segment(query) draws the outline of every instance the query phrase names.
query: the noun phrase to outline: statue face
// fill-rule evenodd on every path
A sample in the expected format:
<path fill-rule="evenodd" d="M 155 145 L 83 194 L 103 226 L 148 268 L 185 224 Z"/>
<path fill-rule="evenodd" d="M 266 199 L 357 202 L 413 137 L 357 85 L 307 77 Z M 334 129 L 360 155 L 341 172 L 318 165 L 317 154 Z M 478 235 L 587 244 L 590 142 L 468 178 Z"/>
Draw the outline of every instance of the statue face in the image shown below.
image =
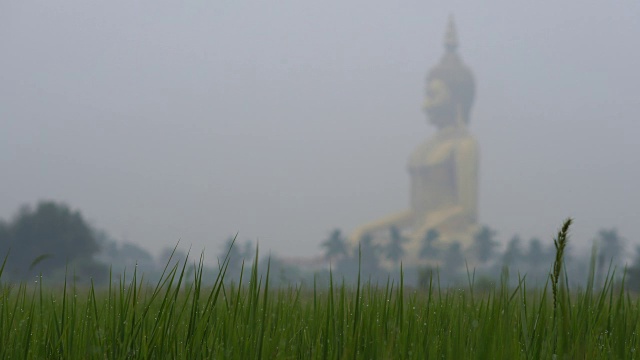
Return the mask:
<path fill-rule="evenodd" d="M 423 109 L 429 117 L 430 122 L 439 128 L 443 128 L 447 126 L 455 123 L 454 110 L 454 106 L 450 90 L 447 84 L 443 81 L 439 79 L 431 79 L 427 85 L 427 89 Z"/>

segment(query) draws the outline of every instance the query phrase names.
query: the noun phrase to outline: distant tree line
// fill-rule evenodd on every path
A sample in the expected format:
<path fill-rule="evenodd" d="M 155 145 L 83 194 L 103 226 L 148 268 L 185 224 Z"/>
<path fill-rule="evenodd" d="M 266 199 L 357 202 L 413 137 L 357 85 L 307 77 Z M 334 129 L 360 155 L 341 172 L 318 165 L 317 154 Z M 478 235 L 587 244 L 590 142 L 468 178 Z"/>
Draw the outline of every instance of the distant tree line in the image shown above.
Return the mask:
<path fill-rule="evenodd" d="M 151 283 L 159 279 L 163 271 L 170 271 L 176 266 L 180 272 L 183 266 L 189 275 L 196 268 L 199 255 L 189 255 L 177 246 L 163 248 L 157 259 L 147 250 L 134 243 L 116 240 L 105 231 L 93 228 L 78 210 L 73 210 L 65 203 L 50 201 L 41 201 L 34 207 L 24 205 L 10 221 L 0 220 L 0 268 L 4 262 L 4 267 L 0 275 L 0 282 L 38 281 L 41 276 L 45 284 L 53 285 L 67 280 L 85 284 L 92 280 L 95 285 L 105 284 L 111 277 L 113 281 L 130 281 L 135 271 L 138 278 Z M 251 269 L 256 249 L 249 240 L 243 243 L 235 242 L 232 236 L 223 245 L 218 265 L 204 267 L 203 285 L 214 279 L 220 269 L 221 262 L 228 255 L 230 260 L 226 276 L 229 280 L 237 280 L 244 268 L 246 274 Z M 290 280 L 288 268 L 274 257 L 272 263 L 283 282 Z"/>
<path fill-rule="evenodd" d="M 155 259 L 148 251 L 133 243 L 116 241 L 105 231 L 93 228 L 78 210 L 73 210 L 65 203 L 50 201 L 41 201 L 34 207 L 24 205 L 10 221 L 0 221 L 0 267 L 4 263 L 0 282 L 8 281 L 15 282 L 37 280 L 42 276 L 43 282 L 52 285 L 66 280 L 81 283 L 92 281 L 97 285 L 106 283 L 111 275 L 114 281 L 129 280 L 136 270 L 138 277 L 144 274 L 146 280 L 152 281 L 158 278 L 171 257 L 173 265 L 186 259 L 186 254 L 179 249 L 166 248 L 161 251 L 160 259 Z"/>
<path fill-rule="evenodd" d="M 92 228 L 79 211 L 70 209 L 66 204 L 43 200 L 34 207 L 23 206 L 10 221 L 0 220 L 0 265 L 4 264 L 0 281 L 19 281 L 32 280 L 43 274 L 52 282 L 68 279 L 92 279 L 97 285 L 109 279 L 109 272 L 117 278 L 131 275 L 134 270 L 152 280 L 158 277 L 166 265 L 196 267 L 187 258 L 187 254 L 176 247 L 162 249 L 159 259 L 155 259 L 148 251 L 132 243 L 116 241 L 105 232 Z M 534 238 L 525 243 L 518 235 L 513 236 L 501 252 L 495 229 L 483 225 L 475 235 L 471 246 L 464 250 L 459 242 L 444 243 L 436 229 L 427 232 L 421 244 L 417 255 L 423 264 L 412 268 L 403 266 L 405 283 L 423 287 L 435 273 L 443 284 L 464 283 L 467 278 L 467 270 L 473 271 L 479 282 L 494 282 L 506 268 L 526 276 L 529 284 L 542 284 L 546 281 L 555 250 L 549 242 L 546 246 L 540 239 Z M 355 281 L 359 272 L 363 279 L 375 281 L 398 278 L 400 265 L 406 254 L 407 239 L 398 228 L 391 227 L 386 243 L 376 242 L 371 235 L 365 234 L 356 246 L 349 244 L 340 229 L 334 229 L 321 244 L 324 256 L 337 278 L 350 282 Z M 625 275 L 627 288 L 640 292 L 640 244 L 636 247 L 632 261 L 627 263 L 627 240 L 620 236 L 615 228 L 600 230 L 595 238 L 593 264 L 589 256 L 572 256 L 570 247 L 566 259 L 566 270 L 579 277 L 587 274 L 590 266 L 594 266 L 596 285 L 601 285 L 608 273 L 615 270 L 618 279 Z M 240 242 L 232 235 L 223 245 L 218 255 L 218 264 L 206 270 L 213 275 L 222 270 L 223 260 L 228 257 L 226 278 L 233 282 L 243 276 L 247 279 L 255 262 L 258 248 L 250 241 Z M 271 281 L 281 284 L 322 281 L 328 279 L 328 270 L 322 274 L 315 274 L 282 261 L 277 255 L 261 254 L 260 263 L 270 262 Z M 264 271 L 266 263 L 258 267 Z"/>
<path fill-rule="evenodd" d="M 459 242 L 443 243 L 437 230 L 429 230 L 422 242 L 418 256 L 422 260 L 424 265 L 413 268 L 404 267 L 404 277 L 419 286 L 426 286 L 431 276 L 437 275 L 439 280 L 446 284 L 461 283 L 467 281 L 467 270 L 474 272 L 481 283 L 496 282 L 505 269 L 527 276 L 528 284 L 544 285 L 554 258 L 555 250 L 552 243 L 544 244 L 539 238 L 532 238 L 525 244 L 517 234 L 506 243 L 504 250 L 500 251 L 496 231 L 487 226 L 482 226 L 474 236 L 472 245 L 466 251 Z M 398 275 L 398 266 L 405 254 L 404 244 L 408 241 L 397 228 L 390 227 L 387 244 L 375 243 L 370 235 L 365 234 L 357 246 L 350 245 L 340 230 L 335 228 L 321 244 L 325 259 L 331 263 L 332 270 L 338 275 L 353 280 L 358 271 L 366 277 L 383 281 L 389 276 Z M 616 269 L 619 280 L 626 270 L 626 287 L 640 292 L 640 244 L 636 249 L 635 255 L 631 263 L 625 263 L 624 258 L 626 242 L 618 233 L 616 229 L 601 229 L 594 240 L 595 257 L 594 261 L 596 284 L 601 284 L 609 271 Z M 577 282 L 586 281 L 591 259 L 587 256 L 574 257 L 570 254 L 566 257 L 567 271 L 577 277 Z M 468 263 L 472 264 L 472 268 L 467 269 Z"/>

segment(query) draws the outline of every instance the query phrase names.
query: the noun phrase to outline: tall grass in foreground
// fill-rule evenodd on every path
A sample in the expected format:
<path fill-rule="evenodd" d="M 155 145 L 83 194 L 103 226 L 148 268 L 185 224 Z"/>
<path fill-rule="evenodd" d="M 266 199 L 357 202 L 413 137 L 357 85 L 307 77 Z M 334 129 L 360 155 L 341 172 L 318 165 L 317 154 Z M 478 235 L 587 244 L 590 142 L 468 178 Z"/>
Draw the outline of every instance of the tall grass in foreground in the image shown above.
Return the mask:
<path fill-rule="evenodd" d="M 224 282 L 224 277 L 229 264 L 229 256 L 223 261 L 213 287 L 203 288 L 203 260 L 201 256 L 193 274 L 187 277 L 188 261 L 166 268 L 159 283 L 150 286 L 134 271 L 129 282 L 112 278 L 107 289 L 92 286 L 80 289 L 69 283 L 58 289 L 48 288 L 40 283 L 0 284 L 0 359 L 85 358 L 116 359 L 157 358 L 188 359 L 216 358 L 231 359 L 279 358 L 298 359 L 389 359 L 393 358 L 502 359 L 612 359 L 635 359 L 639 345 L 640 301 L 624 291 L 623 285 L 613 284 L 614 272 L 610 272 L 602 289 L 593 289 L 593 265 L 586 288 L 569 291 L 567 277 L 562 278 L 562 256 L 560 252 L 550 275 L 552 294 L 546 288 L 527 290 L 525 277 L 518 275 L 517 287 L 508 287 L 508 270 L 504 271 L 501 284 L 488 292 L 474 293 L 474 276 L 470 273 L 468 287 L 441 289 L 437 277 L 432 278 L 427 289 L 423 291 L 404 289 L 403 280 L 374 284 L 359 278 L 357 287 L 351 288 L 332 276 L 328 287 L 269 289 L 269 270 L 261 277 L 255 261 L 249 278 L 240 278 L 237 284 Z M 561 230 L 556 241 L 559 253 L 569 228 L 569 221 Z"/>

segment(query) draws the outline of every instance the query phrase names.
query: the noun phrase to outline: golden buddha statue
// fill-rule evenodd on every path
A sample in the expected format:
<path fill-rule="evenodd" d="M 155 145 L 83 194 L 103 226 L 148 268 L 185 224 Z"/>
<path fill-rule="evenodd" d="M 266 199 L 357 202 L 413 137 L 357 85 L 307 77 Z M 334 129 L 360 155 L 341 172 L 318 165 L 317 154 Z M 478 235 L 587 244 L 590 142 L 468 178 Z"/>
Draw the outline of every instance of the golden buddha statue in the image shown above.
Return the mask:
<path fill-rule="evenodd" d="M 409 209 L 386 217 L 362 226 L 351 234 L 350 239 L 352 243 L 356 243 L 365 235 L 371 235 L 379 242 L 388 241 L 389 228 L 396 227 L 410 240 L 405 248 L 409 261 L 418 254 L 422 242 L 429 230 L 436 230 L 440 235 L 439 240 L 445 243 L 459 241 L 464 248 L 470 244 L 477 227 L 478 169 L 479 152 L 477 142 L 468 131 L 469 115 L 474 100 L 475 86 L 472 73 L 463 63 L 457 53 L 458 44 L 454 23 L 450 17 L 444 41 L 445 53 L 438 64 L 428 73 L 425 102 L 423 107 L 431 123 L 437 127 L 437 133 L 414 150 L 409 159 L 408 170 L 411 181 L 410 197 L 411 201 Z"/>

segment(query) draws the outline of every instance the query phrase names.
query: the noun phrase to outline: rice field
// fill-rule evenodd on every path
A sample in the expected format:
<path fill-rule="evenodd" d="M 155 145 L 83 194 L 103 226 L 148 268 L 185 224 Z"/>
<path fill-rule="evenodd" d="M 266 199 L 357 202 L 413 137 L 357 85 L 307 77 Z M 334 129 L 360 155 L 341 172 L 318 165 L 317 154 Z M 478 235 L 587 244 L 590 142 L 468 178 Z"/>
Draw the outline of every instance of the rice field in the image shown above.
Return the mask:
<path fill-rule="evenodd" d="M 0 358 L 5 359 L 206 359 L 426 359 L 636 359 L 639 348 L 640 301 L 614 280 L 615 270 L 611 271 L 602 287 L 595 289 L 592 269 L 584 289 L 570 289 L 562 268 L 562 254 L 570 221 L 567 221 L 556 237 L 557 254 L 546 287 L 527 289 L 525 275 L 517 275 L 517 286 L 508 286 L 508 270 L 504 271 L 500 284 L 487 291 L 475 292 L 473 270 L 468 271 L 468 285 L 462 288 L 441 288 L 436 274 L 425 289 L 411 289 L 404 286 L 402 278 L 374 284 L 359 278 L 356 286 L 348 286 L 332 275 L 328 286 L 270 288 L 269 266 L 261 273 L 255 260 L 249 277 L 230 282 L 224 280 L 229 258 L 222 261 L 218 274 L 205 274 L 202 255 L 193 272 L 187 271 L 192 264 L 187 260 L 172 267 L 167 266 L 160 281 L 152 285 L 136 272 L 111 278 L 109 287 L 77 286 L 70 282 L 61 287 L 49 287 L 41 282 L 14 284 L 3 283 L 0 269 Z M 216 276 L 213 286 L 201 286 L 206 276 Z"/>

